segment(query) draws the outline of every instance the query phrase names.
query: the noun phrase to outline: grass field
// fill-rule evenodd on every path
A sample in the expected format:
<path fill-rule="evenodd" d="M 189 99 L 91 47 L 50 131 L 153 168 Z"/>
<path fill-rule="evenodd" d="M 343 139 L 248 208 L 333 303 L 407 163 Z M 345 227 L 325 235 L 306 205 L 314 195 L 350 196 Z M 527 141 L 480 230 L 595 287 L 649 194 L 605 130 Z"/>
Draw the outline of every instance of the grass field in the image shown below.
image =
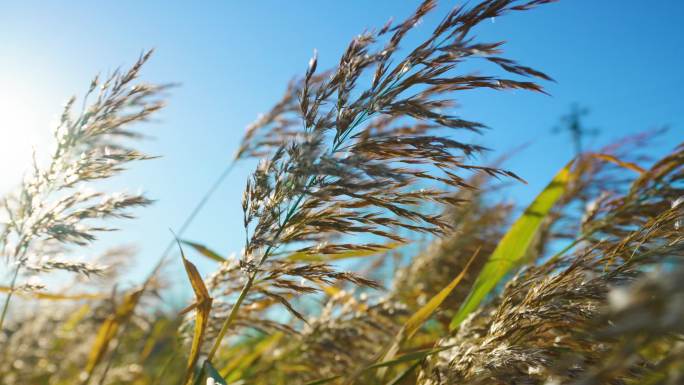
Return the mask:
<path fill-rule="evenodd" d="M 154 203 L 143 194 L 108 191 L 101 182 L 122 174 L 130 163 L 155 160 L 137 150 L 147 123 L 164 107 L 170 84 L 150 84 L 141 79 L 152 51 L 146 52 L 129 68 L 92 81 L 86 94 L 69 101 L 54 132 L 52 151 L 36 160 L 14 192 L 4 197 L 0 244 L 9 276 L 3 281 L 0 326 L 0 383 L 4 385 L 63 384 L 203 384 L 682 384 L 684 380 L 684 144 L 674 143 L 668 155 L 654 158 L 649 146 L 662 132 L 649 130 L 591 151 L 582 146 L 582 128 L 578 120 L 566 119 L 577 152 L 527 207 L 500 197 L 508 183 L 525 183 L 514 171 L 505 168 L 506 158 L 484 161 L 485 148 L 461 140 L 463 133 L 498 134 L 456 112 L 456 99 L 470 90 L 543 92 L 552 77 L 506 57 L 503 42 L 480 41 L 472 31 L 478 24 L 515 12 L 526 12 L 551 1 L 486 0 L 454 8 L 415 45 L 405 46 L 405 37 L 436 4 L 424 1 L 408 19 L 389 23 L 354 37 L 334 68 L 320 69 L 315 52 L 302 75 L 291 83 L 280 101 L 247 128 L 233 162 L 258 158 L 259 164 L 245 184 L 242 202 L 245 243 L 240 255 L 231 258 L 205 246 L 201 239 L 185 239 L 184 232 L 204 203 L 203 199 L 162 254 L 155 269 L 137 285 L 123 285 L 124 270 L 136 255 L 127 247 L 114 248 L 87 262 L 70 257 L 88 251 L 100 233 L 113 230 L 112 219 L 132 219 L 131 210 Z M 182 311 L 169 311 L 161 294 L 176 284 L 165 270 L 179 252 L 194 298 Z M 212 274 L 203 277 L 190 258 L 209 258 L 216 266 Z M 460 71 L 462 64 L 483 67 L 478 73 Z M 48 283 L 69 282 L 56 292 Z M 230 175 L 231 164 L 218 183 Z"/>

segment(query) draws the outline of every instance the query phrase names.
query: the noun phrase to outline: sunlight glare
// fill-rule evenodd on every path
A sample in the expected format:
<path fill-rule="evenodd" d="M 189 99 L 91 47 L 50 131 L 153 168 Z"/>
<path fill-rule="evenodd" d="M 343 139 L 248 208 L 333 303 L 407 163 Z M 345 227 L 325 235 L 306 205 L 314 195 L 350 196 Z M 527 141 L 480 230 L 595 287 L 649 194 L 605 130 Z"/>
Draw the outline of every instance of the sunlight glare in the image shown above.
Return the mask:
<path fill-rule="evenodd" d="M 31 164 L 33 149 L 44 149 L 50 137 L 49 113 L 39 108 L 40 103 L 35 103 L 35 98 L 31 98 L 31 93 L 36 92 L 29 84 L 25 84 L 20 80 L 10 78 L 9 74 L 0 75 L 0 123 L 1 138 L 0 143 L 0 194 L 4 194 L 19 183 L 22 177 L 29 168 Z"/>

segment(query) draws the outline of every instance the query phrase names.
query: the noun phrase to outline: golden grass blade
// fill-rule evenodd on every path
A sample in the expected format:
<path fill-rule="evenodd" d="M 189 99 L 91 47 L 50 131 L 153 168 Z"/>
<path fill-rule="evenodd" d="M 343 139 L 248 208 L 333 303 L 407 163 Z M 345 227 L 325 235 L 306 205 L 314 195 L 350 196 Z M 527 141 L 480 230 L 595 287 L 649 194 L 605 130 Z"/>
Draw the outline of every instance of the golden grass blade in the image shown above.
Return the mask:
<path fill-rule="evenodd" d="M 240 357 L 235 357 L 231 362 L 229 366 L 222 370 L 222 375 L 231 383 L 239 380 L 242 376 L 245 370 L 249 368 L 264 352 L 271 349 L 281 340 L 284 335 L 282 332 L 278 332 L 266 337 L 255 345 L 251 352 Z"/>
<path fill-rule="evenodd" d="M 336 376 L 332 376 L 330 377 L 312 381 L 305 383 L 305 385 L 318 385 L 325 384 L 331 382 L 340 378 L 342 376 L 337 375 Z"/>
<path fill-rule="evenodd" d="M 404 354 L 394 359 L 381 362 L 369 366 L 364 370 L 369 370 L 379 368 L 395 366 L 404 363 L 420 360 L 424 358 L 429 356 L 451 348 L 451 346 L 443 346 L 445 347 L 434 348 L 419 350 Z"/>
<path fill-rule="evenodd" d="M 411 366 L 400 373 L 389 382 L 388 381 L 387 385 L 397 385 L 399 384 L 405 379 L 420 365 L 420 361 L 416 361 L 416 362 L 411 365 Z"/>
<path fill-rule="evenodd" d="M 394 359 L 376 363 L 366 366 L 360 370 L 360 373 L 375 369 L 391 367 L 402 364 L 421 360 L 429 356 L 451 348 L 454 346 L 448 345 L 443 347 L 419 350 L 404 354 Z M 331 382 L 342 377 L 341 375 L 337 375 L 308 382 L 304 385 L 318 385 Z"/>
<path fill-rule="evenodd" d="M 91 310 L 91 305 L 87 304 L 83 304 L 79 309 L 72 313 L 62 326 L 62 332 L 69 332 L 74 331 L 78 324 L 84 320 Z"/>
<path fill-rule="evenodd" d="M 185 240 L 182 240 L 181 242 L 191 247 L 204 256 L 208 258 L 217 262 L 224 262 L 227 260 L 217 253 L 212 250 L 201 244 Z"/>
<path fill-rule="evenodd" d="M 86 379 L 83 383 L 88 383 L 96 366 L 100 363 L 107 351 L 110 343 L 117 333 L 122 323 L 126 322 L 132 315 L 139 301 L 143 291 L 139 289 L 127 294 L 121 304 L 116 308 L 115 312 L 108 317 L 103 323 L 98 332 L 93 346 L 89 355 L 85 370 L 87 374 Z"/>
<path fill-rule="evenodd" d="M 427 303 L 411 316 L 404 326 L 405 332 L 405 338 L 409 339 L 413 336 L 426 320 L 430 317 L 462 280 L 467 272 L 472 262 L 476 259 L 479 254 L 479 248 L 473 254 L 461 272 L 445 287 L 437 294 L 430 299 Z"/>
<path fill-rule="evenodd" d="M 559 198 L 563 195 L 568 183 L 573 177 L 571 169 L 573 161 L 571 161 L 557 173 L 555 177 L 537 197 L 511 227 L 497 246 L 477 278 L 470 293 L 451 322 L 450 329 L 455 330 L 469 314 L 478 307 L 480 303 L 510 270 L 522 262 L 527 250 L 543 221 L 549 213 Z"/>
<path fill-rule="evenodd" d="M 187 260 L 184 254 L 179 241 L 179 246 L 184 267 L 196 297 L 195 303 L 189 308 L 194 308 L 196 312 L 195 325 L 191 349 L 187 364 L 185 377 L 182 383 L 187 384 L 191 383 L 195 367 L 199 357 L 201 345 L 203 341 L 212 305 L 212 300 L 201 276 L 194 264 Z"/>
<path fill-rule="evenodd" d="M 100 293 L 81 293 L 75 294 L 53 293 L 36 291 L 30 292 L 16 292 L 15 290 L 15 294 L 24 297 L 32 297 L 37 299 L 46 300 L 75 300 L 98 299 L 102 299 L 107 297 L 108 295 Z M 4 286 L 0 286 L 0 292 L 8 292 L 12 291 L 10 287 Z"/>
<path fill-rule="evenodd" d="M 162 319 L 162 320 L 155 322 L 152 330 L 148 337 L 146 338 L 145 343 L 140 354 L 140 360 L 144 362 L 147 358 L 151 356 L 154 351 L 154 348 L 157 347 L 161 339 L 167 334 L 171 331 L 174 326 L 166 319 Z"/>
<path fill-rule="evenodd" d="M 287 259 L 292 261 L 321 262 L 347 259 L 371 256 L 392 250 L 404 245 L 404 243 L 394 242 L 389 242 L 382 245 L 378 245 L 377 247 L 367 248 L 332 254 L 319 254 L 304 252 L 296 252 L 287 256 Z"/>
<path fill-rule="evenodd" d="M 382 362 L 391 361 L 394 357 L 403 343 L 414 335 L 427 319 L 431 317 L 432 315 L 448 296 L 457 286 L 465 276 L 470 266 L 479 254 L 479 248 L 470 258 L 462 271 L 445 287 L 441 291 L 435 295 L 423 306 L 410 317 L 393 340 L 392 344 L 383 357 Z M 382 368 L 378 374 L 381 379 L 386 369 Z"/>
<path fill-rule="evenodd" d="M 635 172 L 641 175 L 646 171 L 643 168 L 634 163 L 621 160 L 614 156 L 607 154 L 598 153 L 590 155 L 594 157 L 612 163 Z"/>

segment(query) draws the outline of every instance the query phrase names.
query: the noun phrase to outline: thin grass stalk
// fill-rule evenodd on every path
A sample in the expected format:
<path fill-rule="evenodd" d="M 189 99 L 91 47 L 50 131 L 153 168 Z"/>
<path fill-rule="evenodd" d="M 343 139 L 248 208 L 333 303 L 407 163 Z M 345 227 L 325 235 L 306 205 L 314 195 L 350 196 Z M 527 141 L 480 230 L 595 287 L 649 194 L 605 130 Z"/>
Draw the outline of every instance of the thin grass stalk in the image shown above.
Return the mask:
<path fill-rule="evenodd" d="M 249 276 L 248 280 L 243 287 L 225 322 L 223 323 L 218 335 L 212 348 L 205 361 L 206 362 L 210 362 L 218 350 L 222 341 L 230 326 L 236 317 L 239 309 L 241 305 L 252 286 L 258 272 L 258 266 Z M 305 194 L 301 194 L 296 202 L 288 212 L 284 221 L 276 234 L 276 238 L 281 234 L 287 223 L 291 218 L 303 198 Z M 273 246 L 269 245 L 259 262 L 259 266 L 263 264 L 273 250 Z M 307 184 L 309 185 L 314 182 L 312 180 Z"/>
<path fill-rule="evenodd" d="M 0 332 L 2 331 L 5 319 L 8 312 L 10 303 L 14 292 L 16 288 L 16 284 L 21 268 L 21 263 L 17 263 L 17 265 L 12 279 L 10 285 L 10 290 L 7 294 L 7 296 L 3 305 L 2 313 L 0 316 Z M 18 261 L 25 257 L 27 249 L 24 248 L 20 255 L 19 244 L 14 252 L 15 258 Z"/>
<path fill-rule="evenodd" d="M 14 292 L 16 288 L 16 284 L 21 268 L 21 264 L 18 262 L 10 285 L 10 290 L 7 294 L 7 296 L 3 305 L 2 313 L 0 316 L 0 332 L 2 332 L 5 319 L 8 312 L 10 303 Z M 19 260 L 25 257 L 27 249 L 25 247 L 20 255 L 18 245 L 14 252 L 15 256 L 15 259 Z M 2 349 L 3 353 L 7 353 L 5 349 Z"/>
<path fill-rule="evenodd" d="M 238 158 L 232 160 L 230 164 L 226 167 L 202 197 L 177 231 L 177 236 L 181 238 L 211 197 L 224 181 L 231 172 L 237 162 Z M 159 263 L 155 267 L 150 275 L 153 276 L 157 274 L 163 264 L 176 243 L 176 238 L 172 238 L 164 250 L 159 259 Z"/>
<path fill-rule="evenodd" d="M 219 348 L 222 341 L 230 326 L 236 317 L 240 307 L 252 286 L 258 270 L 254 270 L 250 275 L 247 281 L 243 287 L 227 318 L 223 324 L 217 336 L 214 344 L 207 357 L 205 362 L 211 362 Z M 338 137 L 333 140 L 334 144 L 330 152 L 332 154 L 336 153 L 343 142 L 354 129 L 363 122 L 364 117 L 373 115 L 364 111 L 358 121 L 352 124 L 352 128 L 347 131 L 342 138 Z M 279 237 L 301 202 L 306 195 L 305 191 L 299 195 L 293 206 L 289 209 L 284 220 L 276 234 L 276 238 Z M 272 245 L 269 245 L 261 258 L 257 267 L 262 265 L 267 259 L 274 249 Z M 315 181 L 315 177 L 311 177 L 311 179 L 307 182 L 305 190 L 309 188 Z M 390 87 L 385 93 L 391 91 Z"/>
<path fill-rule="evenodd" d="M 181 237 L 191 224 L 199 213 L 204 207 L 211 197 L 224 181 L 231 172 L 239 158 L 234 158 L 231 162 L 222 172 L 206 192 L 180 227 L 176 236 Z M 148 275 L 143 283 L 142 290 L 145 291 L 154 277 L 159 273 L 170 253 L 176 243 L 177 238 L 174 237 L 169 243 L 162 253 L 157 263 L 153 269 Z M 116 344 L 112 351 L 98 383 L 100 385 L 104 384 L 115 357 L 118 353 L 122 340 L 118 338 Z M 120 335 L 125 335 L 129 328 L 129 322 L 125 322 Z M 90 381 L 87 381 L 83 383 L 85 385 Z M 2 324 L 0 321 L 0 328 Z"/>
<path fill-rule="evenodd" d="M 12 296 L 14 291 L 16 287 L 16 283 L 19 273 L 21 265 L 17 264 L 9 287 L 10 289 L 8 293 L 4 302 L 2 312 L 0 316 L 0 331 L 2 331 L 3 326 Z"/>
<path fill-rule="evenodd" d="M 157 376 L 151 381 L 151 385 L 158 385 L 162 383 L 162 379 L 164 378 L 164 375 L 178 355 L 178 350 L 177 350 L 172 353 L 164 364 L 161 370 Z"/>

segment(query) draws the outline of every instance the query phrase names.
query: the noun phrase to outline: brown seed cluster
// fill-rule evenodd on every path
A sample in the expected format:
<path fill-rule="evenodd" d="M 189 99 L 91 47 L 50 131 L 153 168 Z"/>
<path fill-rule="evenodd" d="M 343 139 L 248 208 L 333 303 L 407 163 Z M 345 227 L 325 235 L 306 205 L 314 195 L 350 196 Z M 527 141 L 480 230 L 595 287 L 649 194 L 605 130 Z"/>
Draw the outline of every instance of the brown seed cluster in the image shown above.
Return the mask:
<path fill-rule="evenodd" d="M 497 168 L 474 164 L 470 161 L 485 148 L 457 140 L 460 131 L 479 132 L 485 125 L 452 114 L 457 92 L 477 88 L 543 90 L 536 83 L 493 75 L 475 75 L 459 71 L 461 62 L 481 58 L 497 65 L 510 75 L 549 80 L 547 75 L 499 56 L 501 43 L 477 43 L 470 32 L 476 25 L 491 18 L 546 2 L 486 1 L 474 7 L 456 7 L 442 20 L 425 40 L 412 50 L 399 49 L 405 37 L 435 5 L 435 1 L 424 1 L 410 17 L 398 24 L 389 23 L 378 31 L 366 32 L 353 39 L 334 68 L 317 75 L 317 55 L 312 58 L 302 79 L 291 83 L 281 101 L 270 111 L 250 126 L 237 156 L 266 155 L 248 182 L 243 197 L 244 224 L 247 234 L 241 265 L 250 276 L 247 285 L 269 271 L 263 265 L 277 252 L 291 251 L 328 255 L 376 249 L 382 239 L 403 243 L 409 240 L 402 234 L 424 233 L 442 236 L 453 229 L 440 210 L 425 210 L 429 202 L 448 206 L 460 203 L 453 190 L 471 187 L 460 173 L 464 171 L 518 178 L 514 173 Z"/>
<path fill-rule="evenodd" d="M 675 224 L 682 215 L 681 207 L 671 204 L 681 196 L 684 177 L 684 146 L 679 146 L 675 151 L 657 162 L 620 193 L 599 200 L 584 221 L 578 250 L 571 254 L 553 257 L 537 266 L 530 266 L 513 279 L 493 302 L 472 315 L 453 336 L 443 340 L 440 344 L 452 346 L 429 360 L 420 376 L 420 384 L 473 383 L 534 384 L 557 383 L 599 384 L 656 378 L 663 383 L 676 383 L 680 377 L 670 365 L 681 365 L 681 354 L 677 334 L 682 320 L 678 302 L 677 284 L 671 281 L 675 273 L 656 285 L 649 270 L 679 264 L 684 254 L 684 236 Z M 664 296 L 645 299 L 643 291 L 653 291 Z M 648 347 L 658 348 L 658 352 L 648 356 L 641 354 Z"/>

